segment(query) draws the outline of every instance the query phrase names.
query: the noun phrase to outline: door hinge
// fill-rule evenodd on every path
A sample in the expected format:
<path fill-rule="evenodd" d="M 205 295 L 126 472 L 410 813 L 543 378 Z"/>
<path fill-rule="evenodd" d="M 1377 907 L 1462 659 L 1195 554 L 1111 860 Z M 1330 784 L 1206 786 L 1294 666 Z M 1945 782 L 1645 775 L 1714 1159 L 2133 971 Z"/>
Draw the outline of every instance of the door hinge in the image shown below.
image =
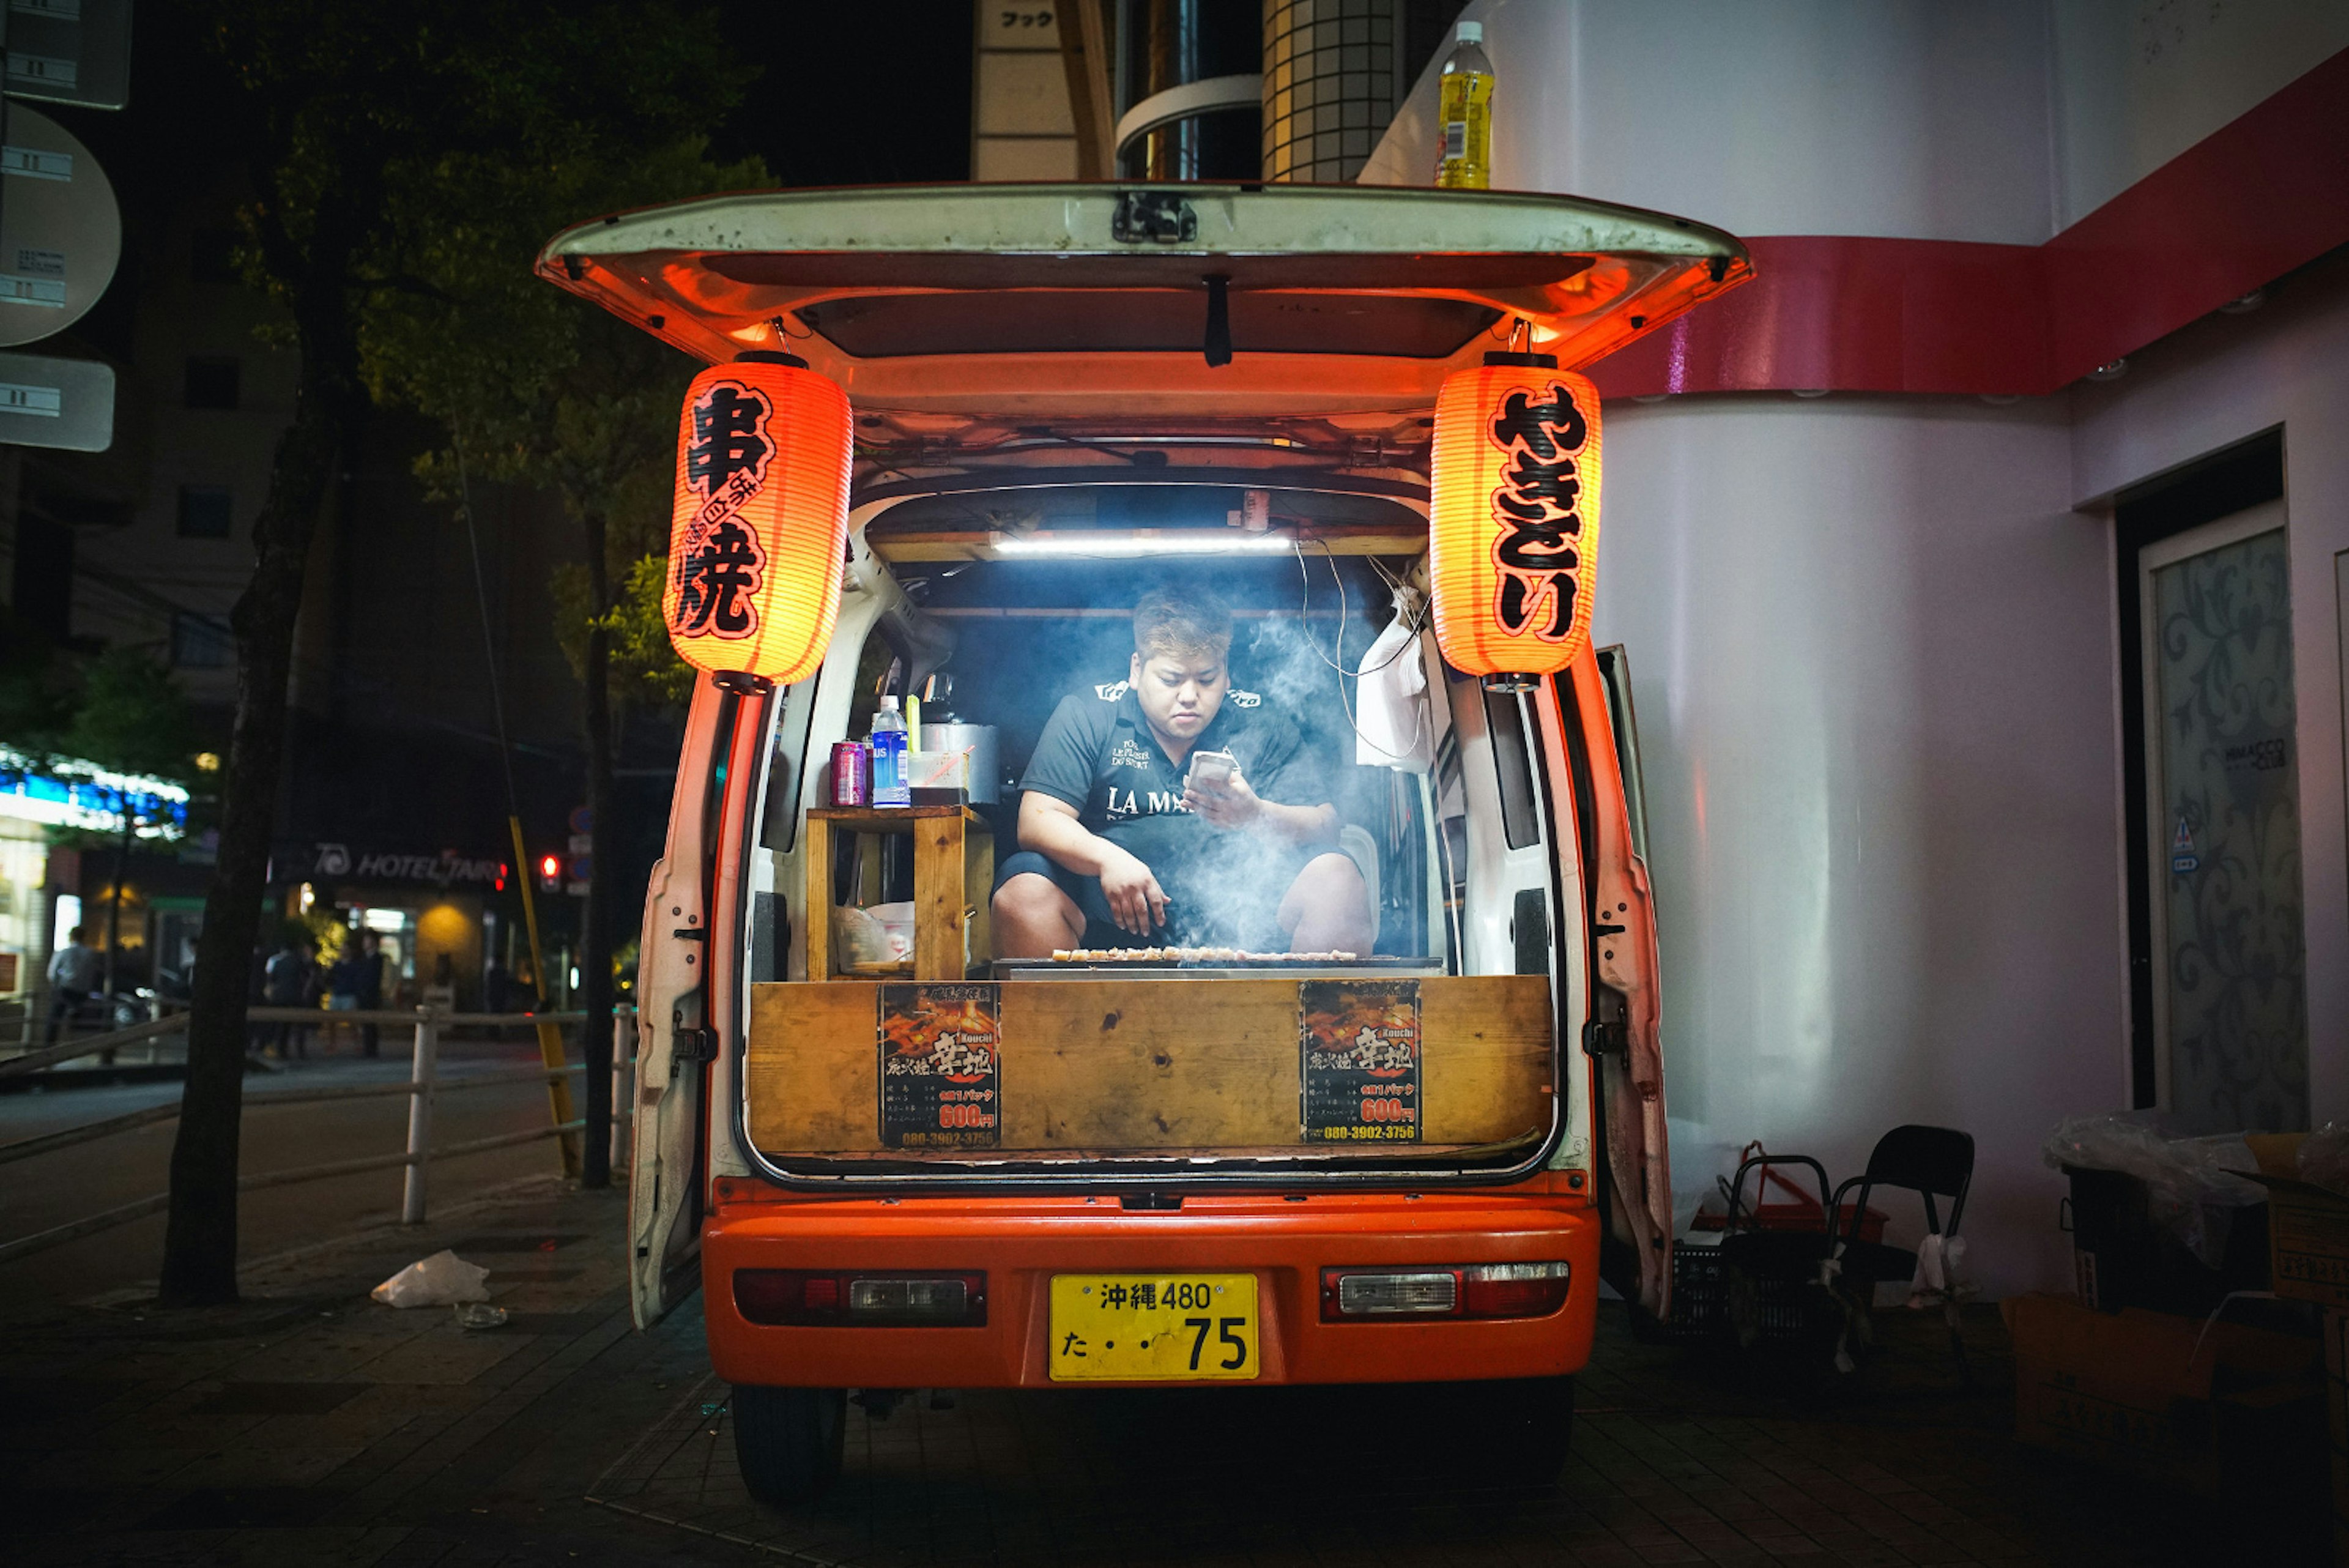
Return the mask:
<path fill-rule="evenodd" d="M 702 1064 L 713 1062 L 718 1058 L 713 1032 L 703 1028 L 679 1028 L 672 1031 L 671 1059 L 673 1064 Z"/>
<path fill-rule="evenodd" d="M 1619 1020 L 1603 1020 L 1593 1018 L 1586 1022 L 1582 1033 L 1582 1044 L 1587 1054 L 1599 1057 L 1628 1054 L 1630 1041 L 1627 1023 Z"/>
<path fill-rule="evenodd" d="M 1198 232 L 1197 215 L 1188 201 L 1175 192 L 1161 191 L 1130 191 L 1122 192 L 1112 216 L 1112 237 L 1121 243 L 1173 244 L 1196 242 Z"/>

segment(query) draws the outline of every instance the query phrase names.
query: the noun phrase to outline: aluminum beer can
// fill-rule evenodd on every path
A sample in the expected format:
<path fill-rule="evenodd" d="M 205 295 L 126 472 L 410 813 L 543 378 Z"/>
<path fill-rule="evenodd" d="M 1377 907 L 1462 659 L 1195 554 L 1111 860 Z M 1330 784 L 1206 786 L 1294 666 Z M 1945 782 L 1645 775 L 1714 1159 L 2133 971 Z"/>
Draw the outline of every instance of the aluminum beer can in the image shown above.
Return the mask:
<path fill-rule="evenodd" d="M 864 742 L 849 740 L 833 742 L 831 756 L 831 802 L 836 806 L 862 806 L 871 804 L 871 752 Z"/>

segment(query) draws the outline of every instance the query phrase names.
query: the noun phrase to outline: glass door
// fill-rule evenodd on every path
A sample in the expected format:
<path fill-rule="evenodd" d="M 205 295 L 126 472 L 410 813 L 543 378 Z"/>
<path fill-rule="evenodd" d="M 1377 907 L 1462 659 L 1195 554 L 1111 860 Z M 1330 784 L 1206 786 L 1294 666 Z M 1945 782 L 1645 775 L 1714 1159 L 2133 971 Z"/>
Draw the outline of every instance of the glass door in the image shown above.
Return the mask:
<path fill-rule="evenodd" d="M 2143 653 L 2155 1058 L 2159 1104 L 2189 1131 L 2305 1129 L 2309 1116 L 2298 763 L 2284 504 L 2278 499 L 2147 545 L 2138 557 Z"/>

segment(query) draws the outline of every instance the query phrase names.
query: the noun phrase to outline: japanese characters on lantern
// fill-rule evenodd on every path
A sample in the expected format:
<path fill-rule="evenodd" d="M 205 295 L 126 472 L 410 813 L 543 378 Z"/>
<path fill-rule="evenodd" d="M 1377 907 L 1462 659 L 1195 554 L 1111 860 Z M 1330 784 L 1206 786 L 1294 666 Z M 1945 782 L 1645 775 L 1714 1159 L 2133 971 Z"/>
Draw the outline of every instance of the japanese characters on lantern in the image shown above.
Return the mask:
<path fill-rule="evenodd" d="M 1580 375 L 1559 371 L 1550 355 L 1488 354 L 1484 367 L 1453 374 L 1439 394 L 1433 434 L 1430 567 L 1435 634 L 1445 659 L 1462 671 L 1490 677 L 1540 676 L 1568 669 L 1588 645 L 1599 524 L 1600 413 L 1595 388 Z"/>
<path fill-rule="evenodd" d="M 803 679 L 819 665 L 837 618 L 845 538 L 852 446 L 851 410 L 843 389 L 791 355 L 753 351 L 700 373 L 688 391 L 681 419 L 668 567 L 663 607 L 669 635 L 680 657 L 705 671 L 744 671 L 786 684 Z"/>

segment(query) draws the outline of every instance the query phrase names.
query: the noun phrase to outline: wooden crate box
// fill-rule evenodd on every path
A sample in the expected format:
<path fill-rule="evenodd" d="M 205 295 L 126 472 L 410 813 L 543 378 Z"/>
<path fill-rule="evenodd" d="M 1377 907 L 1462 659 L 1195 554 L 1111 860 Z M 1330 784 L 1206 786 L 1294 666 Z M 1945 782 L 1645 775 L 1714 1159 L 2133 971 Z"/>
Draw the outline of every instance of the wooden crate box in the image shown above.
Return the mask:
<path fill-rule="evenodd" d="M 1392 1143 L 1305 1143 L 1301 1120 L 1300 981 L 1291 974 L 1257 979 L 1147 978 L 999 982 L 999 1132 L 990 1132 L 988 1152 L 1111 1153 L 1123 1151 L 1402 1152 Z M 751 1139 L 768 1155 L 903 1156 L 881 1137 L 877 981 L 754 985 L 748 1064 Z M 1495 1145 L 1546 1132 L 1551 1120 L 1552 1054 L 1548 985 L 1544 976 L 1418 978 L 1420 1053 L 1416 1148 Z"/>

